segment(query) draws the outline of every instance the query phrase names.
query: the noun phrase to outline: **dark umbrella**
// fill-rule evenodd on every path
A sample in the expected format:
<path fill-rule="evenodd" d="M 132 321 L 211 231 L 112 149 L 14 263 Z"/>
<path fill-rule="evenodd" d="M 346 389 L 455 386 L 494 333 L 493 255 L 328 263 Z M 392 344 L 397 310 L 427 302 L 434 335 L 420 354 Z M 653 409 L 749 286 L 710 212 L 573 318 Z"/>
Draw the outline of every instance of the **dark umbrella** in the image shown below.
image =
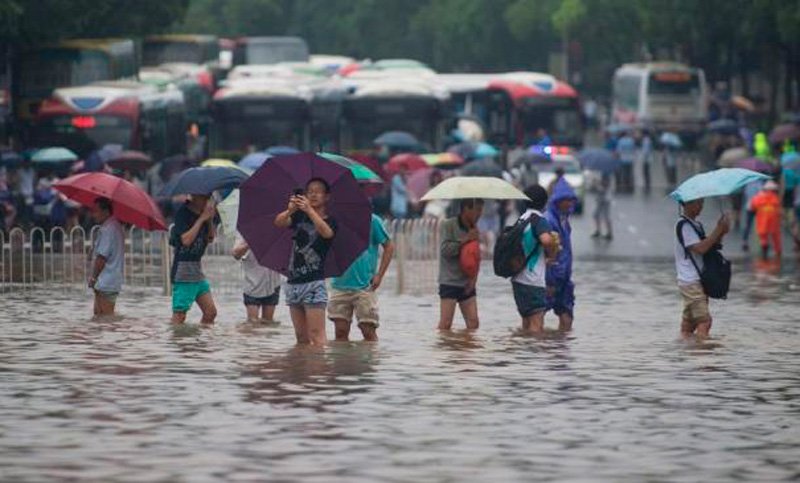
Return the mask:
<path fill-rule="evenodd" d="M 13 151 L 9 150 L 0 150 L 0 166 L 5 167 L 13 168 L 18 166 L 22 163 L 23 159 L 19 154 Z"/>
<path fill-rule="evenodd" d="M 716 133 L 716 134 L 733 135 L 738 134 L 739 130 L 738 124 L 734 120 L 728 119 L 719 119 L 708 124 L 707 128 L 709 132 Z"/>
<path fill-rule="evenodd" d="M 266 149 L 264 152 L 272 156 L 290 155 L 300 153 L 300 151 L 294 147 L 282 145 L 272 146 Z"/>
<path fill-rule="evenodd" d="M 186 170 L 175 176 L 164 188 L 161 193 L 162 196 L 169 197 L 185 194 L 209 195 L 215 191 L 236 188 L 248 178 L 248 175 L 240 169 L 221 167 L 194 167 Z"/>
<path fill-rule="evenodd" d="M 137 172 L 145 171 L 151 167 L 153 163 L 153 161 L 151 157 L 139 151 L 130 150 L 128 151 L 122 151 L 108 159 L 106 164 L 113 169 Z"/>
<path fill-rule="evenodd" d="M 502 168 L 491 159 L 480 159 L 466 165 L 462 170 L 462 176 L 474 176 L 493 177 L 502 178 L 503 172 Z"/>
<path fill-rule="evenodd" d="M 331 191 L 327 207 L 329 215 L 337 221 L 337 231 L 325 261 L 324 274 L 326 278 L 341 275 L 368 246 L 370 231 L 371 206 L 349 169 L 310 153 L 303 153 L 295 155 L 279 156 L 272 159 L 240 187 L 240 204 L 237 228 L 248 243 L 260 264 L 287 275 L 293 237 L 292 230 L 279 228 L 274 225 L 275 216 L 286 209 L 288 201 L 295 189 L 303 189 L 311 178 L 322 178 L 329 184 Z"/>
<path fill-rule="evenodd" d="M 178 154 L 163 159 L 160 163 L 159 174 L 163 179 L 168 179 L 173 175 L 196 165 L 197 164 L 195 160 L 184 154 Z"/>
<path fill-rule="evenodd" d="M 552 159 L 544 153 L 530 151 L 526 151 L 526 152 L 517 158 L 513 163 L 515 167 L 523 166 L 523 165 L 527 166 L 547 164 L 551 163 Z"/>
<path fill-rule="evenodd" d="M 95 172 L 102 171 L 106 163 L 116 155 L 117 155 L 123 151 L 123 147 L 118 144 L 107 144 L 100 148 L 91 152 L 87 157 L 85 161 L 84 170 L 88 172 Z"/>
<path fill-rule="evenodd" d="M 787 123 L 785 124 L 781 124 L 773 128 L 769 135 L 769 142 L 772 144 L 780 144 L 787 140 L 800 139 L 800 127 L 794 124 Z"/>
<path fill-rule="evenodd" d="M 758 158 L 751 157 L 738 162 L 736 165 L 736 167 L 747 169 L 758 172 L 762 173 L 769 174 L 775 173 L 777 167 Z"/>
<path fill-rule="evenodd" d="M 583 168 L 595 171 L 599 171 L 605 173 L 610 173 L 616 171 L 620 164 L 620 160 L 609 150 L 602 148 L 588 148 L 581 151 L 577 156 Z"/>
<path fill-rule="evenodd" d="M 373 142 L 377 145 L 383 145 L 394 148 L 406 148 L 413 149 L 419 147 L 420 144 L 417 138 L 413 135 L 407 132 L 401 131 L 388 131 L 375 138 Z"/>

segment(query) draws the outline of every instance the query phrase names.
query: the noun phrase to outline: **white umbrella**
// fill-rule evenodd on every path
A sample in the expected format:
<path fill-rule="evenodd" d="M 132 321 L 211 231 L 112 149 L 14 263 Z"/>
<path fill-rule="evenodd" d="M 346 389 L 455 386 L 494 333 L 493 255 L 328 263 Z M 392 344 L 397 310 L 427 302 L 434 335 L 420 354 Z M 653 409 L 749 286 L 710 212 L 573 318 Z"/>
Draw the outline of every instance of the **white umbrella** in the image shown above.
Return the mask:
<path fill-rule="evenodd" d="M 511 184 L 499 178 L 491 177 L 466 177 L 460 176 L 447 179 L 432 189 L 422 197 L 423 201 L 442 199 L 490 199 L 507 200 L 512 199 L 529 200 L 524 194 Z"/>

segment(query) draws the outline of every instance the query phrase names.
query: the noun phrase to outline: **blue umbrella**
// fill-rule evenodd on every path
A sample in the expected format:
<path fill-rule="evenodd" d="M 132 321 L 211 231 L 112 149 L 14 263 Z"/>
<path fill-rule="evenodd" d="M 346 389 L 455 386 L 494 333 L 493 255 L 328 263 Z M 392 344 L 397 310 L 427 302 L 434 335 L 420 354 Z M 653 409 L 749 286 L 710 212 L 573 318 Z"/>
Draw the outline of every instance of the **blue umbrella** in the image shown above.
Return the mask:
<path fill-rule="evenodd" d="M 161 193 L 162 196 L 169 197 L 184 194 L 209 195 L 215 191 L 222 190 L 229 190 L 237 187 L 248 178 L 248 175 L 240 169 L 223 167 L 192 167 L 176 175 L 164 188 Z"/>
<path fill-rule="evenodd" d="M 503 174 L 502 168 L 490 158 L 483 158 L 467 164 L 462 170 L 462 176 L 474 176 L 491 177 L 502 178 Z"/>
<path fill-rule="evenodd" d="M 22 163 L 23 159 L 19 154 L 13 151 L 7 150 L 0 150 L 0 166 L 5 167 L 17 167 Z"/>
<path fill-rule="evenodd" d="M 484 158 L 491 158 L 500 154 L 498 150 L 489 144 L 485 143 L 462 142 L 453 145 L 448 148 L 448 152 L 456 154 L 467 160 L 472 160 Z"/>
<path fill-rule="evenodd" d="M 377 145 L 383 145 L 394 148 L 417 148 L 420 144 L 416 137 L 408 132 L 400 131 L 388 131 L 375 138 L 373 142 Z"/>
<path fill-rule="evenodd" d="M 118 144 L 107 144 L 100 148 L 90 153 L 85 160 L 84 170 L 90 172 L 95 172 L 103 170 L 107 162 L 123 152 L 123 146 Z"/>
<path fill-rule="evenodd" d="M 663 132 L 659 138 L 659 142 L 663 145 L 671 148 L 680 149 L 683 145 L 682 141 L 678 135 L 674 133 L 670 132 Z"/>
<path fill-rule="evenodd" d="M 78 161 L 78 156 L 73 152 L 67 148 L 59 147 L 51 147 L 37 150 L 31 157 L 32 162 L 36 163 L 45 164 L 68 162 Z"/>
<path fill-rule="evenodd" d="M 253 171 L 258 169 L 269 159 L 274 156 L 264 152 L 256 152 L 247 155 L 241 159 L 237 164 L 241 167 Z"/>
<path fill-rule="evenodd" d="M 723 168 L 696 175 L 683 182 L 678 188 L 669 195 L 674 200 L 680 202 L 687 202 L 702 198 L 718 196 L 726 196 L 735 192 L 751 182 L 759 180 L 769 180 L 769 176 L 746 169 L 740 168 Z"/>
<path fill-rule="evenodd" d="M 280 145 L 275 145 L 277 146 L 272 146 L 263 151 L 265 153 L 274 156 L 291 155 L 300 153 L 300 150 L 290 146 Z"/>
<path fill-rule="evenodd" d="M 617 170 L 621 163 L 619 159 L 609 150 L 602 148 L 588 148 L 581 151 L 577 156 L 583 167 L 585 169 L 602 172 L 603 173 L 611 173 Z"/>
<path fill-rule="evenodd" d="M 477 159 L 486 158 L 490 158 L 498 156 L 501 153 L 496 148 L 486 143 L 481 142 L 476 145 L 474 150 L 473 157 Z"/>

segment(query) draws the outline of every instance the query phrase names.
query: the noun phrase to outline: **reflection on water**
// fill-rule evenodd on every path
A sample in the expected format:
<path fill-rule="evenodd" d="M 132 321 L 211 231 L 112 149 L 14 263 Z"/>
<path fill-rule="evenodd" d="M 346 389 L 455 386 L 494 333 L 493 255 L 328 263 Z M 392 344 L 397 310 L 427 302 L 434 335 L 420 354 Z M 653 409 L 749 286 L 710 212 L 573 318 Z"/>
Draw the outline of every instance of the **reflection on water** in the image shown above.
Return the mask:
<path fill-rule="evenodd" d="M 786 269 L 753 265 L 751 272 L 738 271 L 729 301 L 712 303 L 712 339 L 682 341 L 678 335 L 679 301 L 671 265 L 585 262 L 578 264 L 576 326 L 570 334 L 553 330 L 557 321 L 550 315 L 544 336 L 520 334 L 508 283 L 485 274 L 480 287 L 481 330 L 436 332 L 436 301 L 383 294 L 381 342 L 332 343 L 324 350 L 295 346 L 291 324 L 245 324 L 239 297 L 220 297 L 220 323 L 211 327 L 169 324 L 169 300 L 154 294 L 126 294 L 120 298 L 121 320 L 89 321 L 91 301 L 51 291 L 4 299 L 0 343 L 0 474 L 5 482 L 75 479 L 106 481 L 150 480 L 467 481 L 520 481 L 560 479 L 725 481 L 759 481 L 796 478 L 800 471 L 800 341 L 797 311 L 800 300 L 800 281 Z M 289 321 L 282 306 L 277 317 Z"/>

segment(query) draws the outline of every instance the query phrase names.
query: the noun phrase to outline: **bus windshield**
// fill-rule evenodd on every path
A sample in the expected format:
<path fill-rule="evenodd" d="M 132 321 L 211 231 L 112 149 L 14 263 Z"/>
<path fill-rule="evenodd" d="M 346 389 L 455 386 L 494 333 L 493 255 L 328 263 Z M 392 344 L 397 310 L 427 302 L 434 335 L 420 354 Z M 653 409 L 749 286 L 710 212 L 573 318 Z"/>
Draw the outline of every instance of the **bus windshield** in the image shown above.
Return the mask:
<path fill-rule="evenodd" d="M 89 51 L 57 49 L 46 50 L 24 57 L 20 67 L 20 78 L 25 79 L 25 83 L 20 83 L 19 88 L 22 96 L 37 96 L 44 97 L 50 95 L 51 91 L 59 87 L 84 85 L 93 82 L 112 79 L 113 75 L 110 60 L 107 54 L 96 51 Z"/>
<path fill-rule="evenodd" d="M 582 128 L 581 119 L 577 104 L 568 106 L 554 106 L 542 105 L 530 106 L 522 111 L 521 118 L 524 135 L 523 141 L 527 144 L 537 142 L 536 136 L 539 129 L 544 129 L 555 144 L 575 145 L 582 143 Z"/>
<path fill-rule="evenodd" d="M 260 117 L 254 117 L 222 120 L 214 125 L 213 149 L 217 151 L 237 151 L 246 152 L 250 149 L 260 150 L 277 145 L 296 147 L 303 150 L 306 131 L 306 123 L 301 119 L 279 119 Z"/>
<path fill-rule="evenodd" d="M 282 62 L 307 62 L 309 57 L 308 48 L 301 42 L 289 42 L 283 41 L 277 42 L 259 41 L 256 41 L 245 44 L 246 53 L 245 64 L 272 64 Z"/>
<path fill-rule="evenodd" d="M 348 142 L 347 148 L 354 150 L 370 149 L 374 147 L 374 139 L 387 131 L 403 131 L 412 134 L 423 144 L 431 148 L 435 147 L 435 125 L 432 120 L 394 119 L 386 117 L 373 119 L 360 119 L 346 122 L 346 127 Z"/>
<path fill-rule="evenodd" d="M 107 144 L 119 144 L 125 149 L 130 147 L 132 133 L 133 129 L 131 120 L 123 117 L 106 115 L 88 116 L 78 116 L 62 115 L 42 119 L 36 126 L 34 136 L 35 144 L 41 146 L 63 146 L 75 151 L 78 155 L 83 156 Z M 84 126 L 79 128 L 76 124 Z"/>
<path fill-rule="evenodd" d="M 163 63 L 176 62 L 181 62 L 197 64 L 201 64 L 205 61 L 202 47 L 200 44 L 191 42 L 147 42 L 143 48 L 143 65 L 148 66 L 156 66 Z"/>
<path fill-rule="evenodd" d="M 700 81 L 697 73 L 681 72 L 657 72 L 650 75 L 647 88 L 649 94 L 656 95 L 687 95 L 695 97 L 700 95 Z"/>

